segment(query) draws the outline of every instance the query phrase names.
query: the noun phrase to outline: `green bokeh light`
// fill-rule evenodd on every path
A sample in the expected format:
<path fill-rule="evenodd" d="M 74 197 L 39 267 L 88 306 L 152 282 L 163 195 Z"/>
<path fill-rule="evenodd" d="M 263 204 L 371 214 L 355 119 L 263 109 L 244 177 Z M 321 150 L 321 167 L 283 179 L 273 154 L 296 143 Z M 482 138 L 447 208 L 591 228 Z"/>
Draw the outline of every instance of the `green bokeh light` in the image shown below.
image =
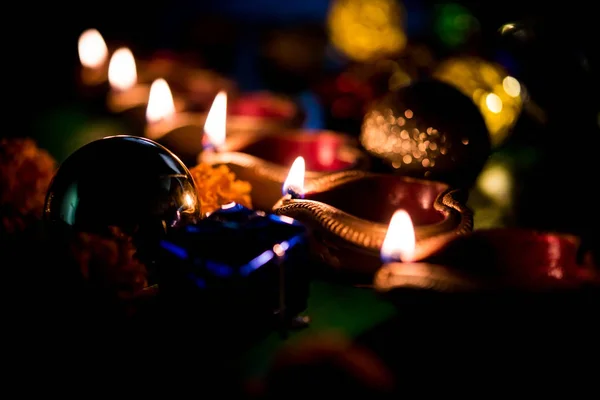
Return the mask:
<path fill-rule="evenodd" d="M 458 4 L 452 3 L 439 5 L 436 9 L 434 28 L 441 41 L 446 45 L 450 47 L 455 47 L 465 43 L 471 33 L 478 28 L 479 24 L 476 18 L 464 7 Z"/>

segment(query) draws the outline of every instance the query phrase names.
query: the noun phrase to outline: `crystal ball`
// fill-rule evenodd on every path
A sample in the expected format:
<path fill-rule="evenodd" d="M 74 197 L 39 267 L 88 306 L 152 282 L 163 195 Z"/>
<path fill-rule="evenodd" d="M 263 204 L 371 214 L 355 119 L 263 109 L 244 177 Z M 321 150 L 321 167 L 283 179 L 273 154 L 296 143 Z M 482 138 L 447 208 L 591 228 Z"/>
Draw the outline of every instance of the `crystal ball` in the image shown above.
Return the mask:
<path fill-rule="evenodd" d="M 71 228 L 76 231 L 104 234 L 110 229 L 117 228 L 134 239 L 147 239 L 159 237 L 172 227 L 196 220 L 200 217 L 200 203 L 192 176 L 184 164 L 170 151 L 156 142 L 144 138 L 124 135 L 107 137 L 90 143 L 73 152 L 60 166 L 54 177 L 47 193 L 44 210 L 44 221 L 49 228 Z"/>
<path fill-rule="evenodd" d="M 474 182 L 490 154 L 491 148 L 488 131 L 483 117 L 473 101 L 452 86 L 437 80 L 417 82 L 390 93 L 371 105 L 364 117 L 360 138 L 361 145 L 374 159 L 375 168 L 382 170 L 377 172 L 394 172 L 404 176 L 441 181 L 458 186 L 471 186 Z"/>

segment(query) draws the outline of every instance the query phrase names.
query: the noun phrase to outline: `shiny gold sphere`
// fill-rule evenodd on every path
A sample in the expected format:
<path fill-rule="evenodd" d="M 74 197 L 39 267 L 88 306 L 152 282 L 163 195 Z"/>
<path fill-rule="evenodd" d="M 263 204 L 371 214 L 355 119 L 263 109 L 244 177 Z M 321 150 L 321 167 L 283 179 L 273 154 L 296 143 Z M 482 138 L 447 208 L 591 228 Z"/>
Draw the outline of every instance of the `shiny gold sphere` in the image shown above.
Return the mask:
<path fill-rule="evenodd" d="M 376 159 L 384 170 L 390 170 L 402 175 L 442 181 L 462 186 L 472 185 L 490 153 L 489 137 L 482 116 L 472 102 L 458 90 L 448 84 L 438 81 L 424 81 L 414 83 L 391 93 L 373 104 L 364 117 L 360 139 L 363 148 Z"/>
<path fill-rule="evenodd" d="M 483 116 L 490 135 L 492 146 L 496 147 L 504 142 L 510 133 L 522 109 L 523 103 L 523 88 L 517 79 L 511 76 L 500 66 L 475 57 L 448 59 L 440 64 L 433 73 L 435 78 L 450 84 L 472 99 L 479 109 Z"/>

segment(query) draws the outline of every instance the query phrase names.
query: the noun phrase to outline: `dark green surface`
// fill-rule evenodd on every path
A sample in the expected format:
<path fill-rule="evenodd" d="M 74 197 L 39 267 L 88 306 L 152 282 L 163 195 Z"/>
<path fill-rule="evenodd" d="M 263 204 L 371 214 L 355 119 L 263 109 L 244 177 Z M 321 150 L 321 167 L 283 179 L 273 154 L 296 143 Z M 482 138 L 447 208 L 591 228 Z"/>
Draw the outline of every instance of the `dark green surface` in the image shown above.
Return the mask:
<path fill-rule="evenodd" d="M 116 119 L 95 115 L 88 111 L 76 105 L 72 105 L 53 110 L 41 116 L 36 122 L 33 128 L 33 136 L 37 141 L 39 146 L 49 151 L 56 159 L 59 163 L 63 161 L 73 152 L 82 146 L 90 142 L 104 137 L 126 133 L 124 127 Z"/>
<path fill-rule="evenodd" d="M 321 281 L 316 281 L 311 284 L 308 308 L 305 314 L 311 318 L 311 323 L 309 327 L 291 334 L 287 340 L 282 339 L 279 334 L 273 333 L 250 350 L 244 357 L 241 364 L 243 376 L 252 377 L 261 375 L 266 370 L 273 355 L 281 345 L 323 331 L 337 331 L 352 339 L 356 337 L 395 315 L 396 311 L 392 304 L 382 299 L 371 289 L 351 286 Z"/>

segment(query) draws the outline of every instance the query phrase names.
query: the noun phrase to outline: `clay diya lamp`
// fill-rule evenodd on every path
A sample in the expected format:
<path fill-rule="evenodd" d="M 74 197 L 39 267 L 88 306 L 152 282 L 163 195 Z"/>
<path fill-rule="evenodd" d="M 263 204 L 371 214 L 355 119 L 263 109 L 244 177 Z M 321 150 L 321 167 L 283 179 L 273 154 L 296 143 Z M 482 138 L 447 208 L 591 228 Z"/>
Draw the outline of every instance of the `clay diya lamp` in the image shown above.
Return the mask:
<path fill-rule="evenodd" d="M 167 84 L 161 79 L 155 81 L 151 84 L 139 79 L 137 70 L 136 61 L 131 51 L 127 48 L 119 48 L 111 57 L 108 69 L 108 80 L 110 84 L 110 89 L 107 95 L 106 101 L 106 105 L 109 112 L 120 116 L 126 123 L 132 134 L 143 136 L 144 128 L 146 124 L 146 120 L 145 115 L 153 85 L 158 81 L 162 81 L 161 85 Z M 174 110 L 181 111 L 185 108 L 185 103 L 180 97 L 174 97 L 170 93 L 170 102 L 174 104 Z"/>
<path fill-rule="evenodd" d="M 275 203 L 281 198 L 281 188 L 286 178 L 291 164 L 299 155 L 305 160 L 306 172 L 306 180 L 310 181 L 333 173 L 358 169 L 363 170 L 368 168 L 368 159 L 352 141 L 348 136 L 336 132 L 317 130 L 294 130 L 272 133 L 261 131 L 245 135 L 240 134 L 225 138 L 225 113 L 220 111 L 221 118 L 212 119 L 210 114 L 205 127 L 208 148 L 200 154 L 198 161 L 214 165 L 223 164 L 228 166 L 238 178 L 251 183 L 253 206 L 258 210 L 270 211 Z M 213 106 L 211 113 L 218 111 Z"/>
<path fill-rule="evenodd" d="M 94 29 L 88 29 L 81 34 L 78 40 L 78 54 L 80 62 L 76 81 L 78 94 L 85 102 L 86 106 L 90 106 L 95 111 L 104 112 L 105 108 L 105 98 L 110 89 L 108 81 L 108 64 L 109 50 L 104 39 L 98 30 Z"/>
<path fill-rule="evenodd" d="M 140 62 L 140 71 L 144 79 L 149 82 L 162 78 L 168 82 L 172 90 L 186 99 L 186 106 L 189 111 L 206 113 L 218 92 L 234 93 L 235 89 L 234 82 L 213 71 L 200 67 L 197 59 L 165 50 L 159 50 L 148 59 Z"/>
<path fill-rule="evenodd" d="M 417 341 L 432 332 L 444 331 L 445 343 L 452 343 L 461 358 L 472 351 L 490 356 L 485 347 L 473 346 L 473 339 L 480 336 L 486 343 L 495 339 L 503 341 L 502 354 L 509 348 L 530 351 L 533 344 L 540 343 L 548 350 L 547 342 L 540 342 L 540 337 L 550 337 L 553 342 L 572 343 L 568 336 L 571 331 L 576 341 L 595 343 L 597 336 L 596 317 L 600 299 L 600 265 L 593 255 L 594 247 L 583 245 L 580 238 L 571 235 L 506 228 L 482 230 L 455 237 L 430 256 L 421 260 L 416 259 L 415 233 L 410 218 L 404 211 L 398 211 L 392 219 L 381 252 L 382 266 L 375 275 L 373 286 L 378 293 L 397 307 L 402 316 L 402 326 L 413 328 L 411 333 Z M 561 332 L 560 338 L 556 339 L 548 332 Z M 435 356 L 439 355 L 443 345 L 434 349 Z M 448 356 L 457 357 L 452 350 Z"/>
<path fill-rule="evenodd" d="M 227 107 L 227 131 L 228 135 L 258 135 L 268 133 L 274 133 L 285 130 L 300 128 L 305 117 L 295 102 L 285 97 L 265 92 L 258 93 L 236 94 L 234 93 L 230 94 Z M 200 112 L 205 121 L 209 114 L 202 108 L 194 109 L 194 102 L 190 101 L 191 110 Z M 203 103 L 197 104 L 201 107 Z"/>
<path fill-rule="evenodd" d="M 582 247 L 580 238 L 571 235 L 512 228 L 479 230 L 446 242 L 441 248 L 421 263 L 413 263 L 409 257 L 402 262 L 392 262 L 384 265 L 377 273 L 374 286 L 381 291 L 400 291 L 407 289 L 430 289 L 441 292 L 483 293 L 490 294 L 512 295 L 582 293 L 600 293 L 600 267 L 589 249 Z M 404 258 L 397 255 L 391 259 L 400 260 Z M 403 242 L 400 237 L 395 243 Z"/>
<path fill-rule="evenodd" d="M 347 273 L 362 275 L 371 281 L 374 273 L 381 267 L 380 252 L 387 232 L 390 219 L 398 208 L 405 209 L 415 223 L 416 244 L 413 259 L 423 259 L 434 253 L 452 238 L 471 232 L 473 223 L 472 213 L 465 205 L 466 193 L 459 189 L 454 189 L 443 183 L 390 175 L 376 174 L 359 171 L 341 172 L 303 183 L 301 172 L 292 168 L 284 186 L 285 196 L 278 201 L 272 210 L 279 215 L 285 215 L 303 222 L 312 228 L 313 252 L 320 260 L 334 269 Z"/>
<path fill-rule="evenodd" d="M 238 93 L 232 81 L 214 72 L 197 66 L 197 62 L 164 51 L 155 55 L 148 61 L 142 64 L 141 71 L 147 81 L 163 78 L 168 82 L 173 92 L 180 95 L 186 99 L 186 110 L 192 113 L 199 114 L 203 125 L 206 119 L 212 103 L 219 93 L 224 92 L 228 94 L 227 123 L 227 133 L 232 135 L 238 132 L 246 133 L 258 130 L 263 131 L 269 130 L 273 131 L 300 127 L 303 121 L 303 114 L 296 102 L 287 97 L 268 92 Z"/>
<path fill-rule="evenodd" d="M 174 153 L 189 167 L 196 165 L 198 155 L 203 149 L 203 134 L 204 116 L 198 113 L 177 110 L 170 87 L 164 79 L 157 79 L 152 85 L 145 117 L 147 122 L 144 131 L 143 136 L 162 144 Z M 214 100 L 219 104 L 223 102 L 226 104 L 227 98 L 225 92 L 220 92 Z"/>

